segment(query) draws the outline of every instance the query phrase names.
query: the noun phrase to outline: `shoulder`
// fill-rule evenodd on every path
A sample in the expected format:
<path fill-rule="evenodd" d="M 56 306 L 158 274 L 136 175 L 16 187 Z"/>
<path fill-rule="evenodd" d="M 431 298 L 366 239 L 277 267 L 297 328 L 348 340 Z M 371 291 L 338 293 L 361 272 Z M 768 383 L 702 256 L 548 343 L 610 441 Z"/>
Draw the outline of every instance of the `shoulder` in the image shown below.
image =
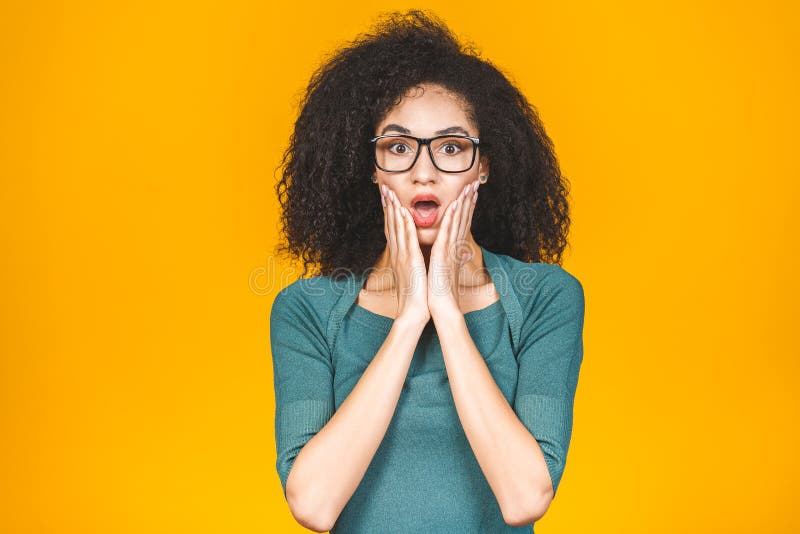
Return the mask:
<path fill-rule="evenodd" d="M 338 281 L 328 276 L 317 276 L 315 277 L 298 279 L 279 290 L 273 301 L 270 314 L 272 319 L 278 316 L 290 316 L 294 318 L 304 318 L 321 324 L 325 324 L 332 310 L 341 297 L 353 291 L 356 285 L 352 279 Z"/>
<path fill-rule="evenodd" d="M 576 276 L 559 265 L 546 263 L 528 263 L 506 255 L 497 255 L 508 277 L 509 283 L 519 302 L 525 316 L 530 317 L 545 308 L 563 308 L 583 311 L 584 305 L 584 286 Z"/>

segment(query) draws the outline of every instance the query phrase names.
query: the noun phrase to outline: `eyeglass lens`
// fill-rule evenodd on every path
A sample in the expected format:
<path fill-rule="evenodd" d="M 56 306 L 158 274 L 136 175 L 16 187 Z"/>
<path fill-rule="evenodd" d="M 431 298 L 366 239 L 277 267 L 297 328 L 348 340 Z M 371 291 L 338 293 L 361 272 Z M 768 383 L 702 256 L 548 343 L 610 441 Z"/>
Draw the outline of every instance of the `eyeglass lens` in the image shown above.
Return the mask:
<path fill-rule="evenodd" d="M 474 146 L 471 140 L 459 137 L 443 137 L 431 141 L 430 147 L 435 165 L 441 170 L 448 172 L 463 172 L 469 169 L 473 161 Z M 381 169 L 396 172 L 405 171 L 411 168 L 417 158 L 418 151 L 422 148 L 415 139 L 400 137 L 385 137 L 376 141 L 376 161 Z"/>

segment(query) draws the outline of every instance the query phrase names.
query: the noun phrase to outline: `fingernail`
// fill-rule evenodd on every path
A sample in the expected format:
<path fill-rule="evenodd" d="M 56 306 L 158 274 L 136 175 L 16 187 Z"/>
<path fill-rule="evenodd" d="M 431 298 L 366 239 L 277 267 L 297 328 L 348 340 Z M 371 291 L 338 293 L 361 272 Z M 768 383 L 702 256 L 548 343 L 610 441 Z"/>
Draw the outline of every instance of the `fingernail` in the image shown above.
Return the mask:
<path fill-rule="evenodd" d="M 480 182 L 476 181 L 473 186 L 473 191 L 476 192 L 477 192 Z"/>
<path fill-rule="evenodd" d="M 474 194 L 473 199 L 473 203 L 476 204 L 477 202 L 478 194 L 477 190 Z"/>

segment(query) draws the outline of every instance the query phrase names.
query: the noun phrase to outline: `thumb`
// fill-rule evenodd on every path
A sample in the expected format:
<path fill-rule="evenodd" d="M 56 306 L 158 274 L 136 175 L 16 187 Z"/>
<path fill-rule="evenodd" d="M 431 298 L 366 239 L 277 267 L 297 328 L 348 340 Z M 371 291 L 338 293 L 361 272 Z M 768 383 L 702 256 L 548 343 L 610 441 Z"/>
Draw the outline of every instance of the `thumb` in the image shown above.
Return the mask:
<path fill-rule="evenodd" d="M 404 222 L 406 226 L 406 243 L 408 252 L 418 259 L 422 258 L 421 248 L 418 241 L 416 225 L 412 216 L 406 207 L 402 207 L 405 213 Z"/>
<path fill-rule="evenodd" d="M 455 200 L 450 203 L 445 210 L 436 239 L 433 245 L 431 255 L 432 259 L 435 257 L 444 259 L 446 258 L 448 241 L 453 217 L 454 207 L 455 209 L 457 200 Z"/>

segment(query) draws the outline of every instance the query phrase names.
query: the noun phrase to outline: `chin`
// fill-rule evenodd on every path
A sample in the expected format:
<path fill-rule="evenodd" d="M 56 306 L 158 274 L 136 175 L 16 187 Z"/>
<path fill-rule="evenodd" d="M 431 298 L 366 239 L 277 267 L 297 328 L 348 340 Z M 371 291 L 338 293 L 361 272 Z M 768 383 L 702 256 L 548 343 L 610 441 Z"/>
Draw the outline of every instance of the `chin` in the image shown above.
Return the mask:
<path fill-rule="evenodd" d="M 439 231 L 439 227 L 417 227 L 417 235 L 418 241 L 420 245 L 432 245 L 435 241 Z"/>

